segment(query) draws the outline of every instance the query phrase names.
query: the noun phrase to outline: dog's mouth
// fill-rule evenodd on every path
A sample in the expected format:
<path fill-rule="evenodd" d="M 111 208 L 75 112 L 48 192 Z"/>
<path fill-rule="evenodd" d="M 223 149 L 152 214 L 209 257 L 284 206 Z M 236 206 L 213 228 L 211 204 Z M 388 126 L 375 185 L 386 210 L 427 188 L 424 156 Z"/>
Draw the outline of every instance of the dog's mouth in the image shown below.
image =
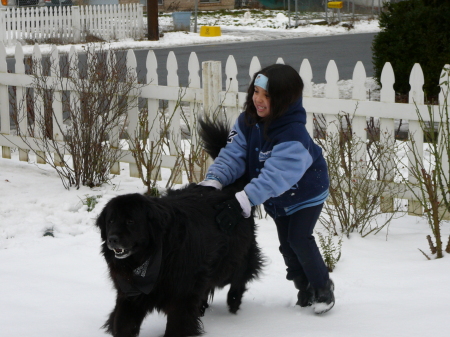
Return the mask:
<path fill-rule="evenodd" d="M 130 250 L 126 249 L 116 248 L 111 249 L 114 251 L 115 255 L 115 257 L 119 259 L 123 259 L 131 255 L 132 252 Z"/>

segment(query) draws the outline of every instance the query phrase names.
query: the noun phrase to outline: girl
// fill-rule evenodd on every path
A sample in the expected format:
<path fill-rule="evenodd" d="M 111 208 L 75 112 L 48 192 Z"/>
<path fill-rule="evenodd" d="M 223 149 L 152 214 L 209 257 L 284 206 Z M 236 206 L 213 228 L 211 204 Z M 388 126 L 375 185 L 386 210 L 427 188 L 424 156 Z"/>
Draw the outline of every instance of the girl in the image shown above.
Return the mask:
<path fill-rule="evenodd" d="M 275 64 L 263 69 L 255 74 L 248 90 L 244 111 L 238 118 L 230 133 L 227 144 L 209 168 L 205 180 L 199 184 L 220 189 L 246 174 L 250 183 L 231 200 L 227 201 L 216 218 L 220 225 L 235 225 L 241 216 L 250 217 L 252 206 L 264 204 L 265 210 L 274 220 L 277 227 L 281 253 L 287 267 L 287 279 L 292 280 L 299 291 L 297 304 L 303 307 L 312 306 L 317 315 L 328 311 L 334 306 L 334 285 L 312 234 L 328 194 L 329 182 L 326 163 L 320 147 L 314 143 L 306 129 L 306 112 L 302 105 L 303 82 L 298 73 L 289 65 Z"/>

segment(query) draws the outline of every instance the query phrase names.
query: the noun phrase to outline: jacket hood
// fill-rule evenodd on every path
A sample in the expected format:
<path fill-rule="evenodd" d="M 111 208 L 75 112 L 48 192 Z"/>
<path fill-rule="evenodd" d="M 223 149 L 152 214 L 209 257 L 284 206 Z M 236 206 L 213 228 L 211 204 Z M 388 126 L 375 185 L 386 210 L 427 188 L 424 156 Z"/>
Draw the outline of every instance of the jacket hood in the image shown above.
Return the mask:
<path fill-rule="evenodd" d="M 306 124 L 306 111 L 303 106 L 302 103 L 302 97 L 300 97 L 297 101 L 291 104 L 288 109 L 282 117 L 277 119 L 273 121 L 272 122 L 269 128 L 270 129 L 280 127 L 280 126 L 294 122 L 303 123 L 301 124 Z"/>

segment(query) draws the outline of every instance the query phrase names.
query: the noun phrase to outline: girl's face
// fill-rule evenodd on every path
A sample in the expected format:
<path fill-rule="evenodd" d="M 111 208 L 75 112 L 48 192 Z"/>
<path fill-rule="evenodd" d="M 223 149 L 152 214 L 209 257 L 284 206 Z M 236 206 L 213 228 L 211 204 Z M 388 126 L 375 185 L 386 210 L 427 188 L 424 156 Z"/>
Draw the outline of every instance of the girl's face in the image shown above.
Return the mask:
<path fill-rule="evenodd" d="M 270 113 L 270 104 L 271 100 L 269 95 L 267 91 L 262 88 L 258 86 L 254 86 L 253 102 L 257 112 L 258 116 L 262 118 L 267 117 Z"/>

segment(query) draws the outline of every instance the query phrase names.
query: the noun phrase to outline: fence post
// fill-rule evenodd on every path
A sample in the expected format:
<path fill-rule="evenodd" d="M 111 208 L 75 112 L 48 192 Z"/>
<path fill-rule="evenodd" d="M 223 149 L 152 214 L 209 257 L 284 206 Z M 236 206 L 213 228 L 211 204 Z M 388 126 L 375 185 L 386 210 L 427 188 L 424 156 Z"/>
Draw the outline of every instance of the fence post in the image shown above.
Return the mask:
<path fill-rule="evenodd" d="M 220 93 L 222 90 L 222 84 L 221 61 L 207 61 L 202 63 L 202 72 L 203 94 L 203 108 L 205 114 L 210 114 L 214 112 L 216 108 L 220 105 Z"/>
<path fill-rule="evenodd" d="M 72 6 L 72 22 L 73 42 L 76 43 L 80 43 L 81 41 L 81 24 L 80 7 L 78 6 Z"/>
<path fill-rule="evenodd" d="M 6 9 L 2 8 L 1 10 L 0 8 L 0 42 L 2 42 L 6 45 L 7 44 L 6 37 L 6 22 L 5 18 L 6 14 Z"/>
<path fill-rule="evenodd" d="M 138 5 L 137 18 L 137 29 L 138 31 L 136 35 L 135 35 L 138 39 L 142 39 L 144 37 L 144 33 L 143 14 L 143 9 L 144 5 L 140 4 Z"/>

